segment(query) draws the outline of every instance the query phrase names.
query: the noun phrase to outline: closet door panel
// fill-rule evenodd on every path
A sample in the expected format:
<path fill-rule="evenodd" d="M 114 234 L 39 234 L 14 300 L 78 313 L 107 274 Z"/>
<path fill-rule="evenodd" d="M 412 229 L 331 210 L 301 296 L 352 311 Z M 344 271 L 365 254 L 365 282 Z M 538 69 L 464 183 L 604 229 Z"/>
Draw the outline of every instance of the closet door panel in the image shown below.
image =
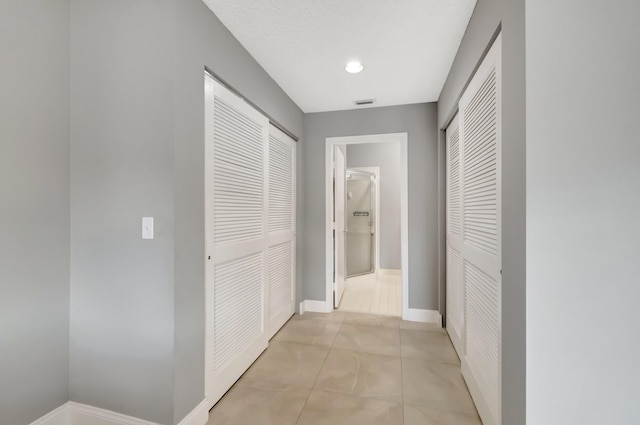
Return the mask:
<path fill-rule="evenodd" d="M 295 236 L 296 172 L 296 145 L 294 140 L 272 125 L 270 129 L 269 140 L 269 168 L 268 191 L 269 195 L 268 210 L 268 269 L 267 328 L 269 337 L 273 336 L 295 312 L 295 257 L 296 243 Z"/>
<path fill-rule="evenodd" d="M 447 317 L 446 323 L 447 331 L 460 358 L 464 357 L 464 291 L 462 250 L 462 210 L 461 147 L 459 119 L 456 115 L 446 130 L 447 162 L 447 280 L 447 293 L 446 297 L 447 305 L 446 313 Z"/>
<path fill-rule="evenodd" d="M 495 42 L 475 74 L 460 101 L 461 206 L 462 225 L 461 236 L 462 277 L 464 284 L 464 353 L 462 357 L 463 375 L 485 425 L 501 424 L 501 211 L 501 35 Z"/>
<path fill-rule="evenodd" d="M 226 392 L 267 346 L 265 299 L 268 257 L 266 248 L 267 200 L 268 120 L 231 92 L 207 76 L 205 80 L 205 144 L 206 254 L 207 258 L 206 277 L 206 314 L 205 393 L 211 406 Z"/>

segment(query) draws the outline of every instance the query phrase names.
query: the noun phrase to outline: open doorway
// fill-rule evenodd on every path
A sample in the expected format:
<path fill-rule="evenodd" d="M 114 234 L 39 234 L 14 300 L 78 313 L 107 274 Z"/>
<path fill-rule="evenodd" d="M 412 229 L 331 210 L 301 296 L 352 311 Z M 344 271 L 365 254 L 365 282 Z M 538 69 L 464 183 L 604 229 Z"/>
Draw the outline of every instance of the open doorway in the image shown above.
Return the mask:
<path fill-rule="evenodd" d="M 365 136 L 327 138 L 327 169 L 327 309 L 334 309 L 406 317 L 408 309 L 408 275 L 407 189 L 408 185 L 406 148 L 407 134 L 403 133 Z"/>

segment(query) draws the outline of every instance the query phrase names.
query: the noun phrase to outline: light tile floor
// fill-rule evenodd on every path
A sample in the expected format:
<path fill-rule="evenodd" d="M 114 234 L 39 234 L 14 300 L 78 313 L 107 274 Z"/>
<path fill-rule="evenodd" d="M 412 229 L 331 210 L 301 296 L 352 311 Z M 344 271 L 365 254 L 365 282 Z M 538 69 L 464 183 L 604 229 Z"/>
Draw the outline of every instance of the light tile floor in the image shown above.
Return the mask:
<path fill-rule="evenodd" d="M 445 331 L 432 325 L 405 321 L 395 317 L 334 311 L 329 314 L 308 313 L 294 316 L 270 342 L 269 347 L 211 411 L 208 425 L 482 425 L 461 374 L 459 360 Z"/>
<path fill-rule="evenodd" d="M 345 283 L 345 290 L 340 304 L 338 308 L 339 311 L 358 312 L 401 317 L 402 311 L 401 276 L 397 275 L 389 275 L 379 276 L 375 273 L 348 278 Z"/>

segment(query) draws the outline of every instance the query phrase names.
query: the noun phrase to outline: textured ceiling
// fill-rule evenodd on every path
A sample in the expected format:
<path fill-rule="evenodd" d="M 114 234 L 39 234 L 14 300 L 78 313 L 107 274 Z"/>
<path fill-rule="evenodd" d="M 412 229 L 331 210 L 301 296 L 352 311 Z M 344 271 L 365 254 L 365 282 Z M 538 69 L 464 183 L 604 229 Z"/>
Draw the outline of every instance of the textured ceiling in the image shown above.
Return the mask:
<path fill-rule="evenodd" d="M 362 108 L 354 105 L 354 100 L 375 98 L 375 106 L 383 106 L 437 101 L 477 0 L 203 0 L 208 6 L 251 54 L 304 112 L 314 112 Z M 360 74 L 348 74 L 344 69 L 347 62 L 354 59 L 360 60 L 365 68 Z"/>

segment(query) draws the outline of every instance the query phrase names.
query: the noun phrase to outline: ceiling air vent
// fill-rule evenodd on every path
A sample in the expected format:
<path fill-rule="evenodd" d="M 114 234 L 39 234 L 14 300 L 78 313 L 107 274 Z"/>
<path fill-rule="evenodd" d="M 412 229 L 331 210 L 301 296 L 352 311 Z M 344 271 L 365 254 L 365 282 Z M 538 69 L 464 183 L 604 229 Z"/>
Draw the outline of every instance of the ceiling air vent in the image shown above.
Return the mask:
<path fill-rule="evenodd" d="M 355 105 L 359 106 L 363 106 L 370 105 L 374 104 L 375 100 L 376 99 L 364 99 L 360 100 L 356 100 L 354 101 Z"/>

